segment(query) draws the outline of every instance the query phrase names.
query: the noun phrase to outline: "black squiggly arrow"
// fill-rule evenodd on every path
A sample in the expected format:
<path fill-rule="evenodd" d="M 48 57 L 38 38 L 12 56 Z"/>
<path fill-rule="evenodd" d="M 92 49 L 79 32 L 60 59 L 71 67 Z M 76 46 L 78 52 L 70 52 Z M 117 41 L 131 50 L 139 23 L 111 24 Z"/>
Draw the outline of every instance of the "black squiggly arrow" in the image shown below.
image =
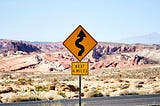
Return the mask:
<path fill-rule="evenodd" d="M 82 52 L 83 53 L 85 49 L 83 45 L 79 44 L 83 39 L 85 36 L 86 38 L 86 36 L 83 31 L 84 30 L 81 30 L 77 37 L 78 37 L 78 38 L 75 43 L 76 47 L 80 48 L 81 49 L 78 53 L 78 56 L 82 56 Z"/>

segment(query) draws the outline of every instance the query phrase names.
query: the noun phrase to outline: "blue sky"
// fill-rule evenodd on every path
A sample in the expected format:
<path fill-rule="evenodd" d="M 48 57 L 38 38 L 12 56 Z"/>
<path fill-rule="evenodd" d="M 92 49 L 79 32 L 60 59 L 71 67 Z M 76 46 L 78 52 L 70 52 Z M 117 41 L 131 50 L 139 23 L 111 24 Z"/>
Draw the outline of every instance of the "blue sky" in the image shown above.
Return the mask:
<path fill-rule="evenodd" d="M 134 36 L 144 35 L 149 33 L 156 32 L 160 33 L 160 0 L 0 0 L 0 38 L 3 39 L 24 40 L 31 41 L 49 41 L 53 42 L 60 41 L 64 41 L 72 32 L 78 25 L 82 25 L 97 41 L 116 41 L 120 39 L 129 37 Z"/>

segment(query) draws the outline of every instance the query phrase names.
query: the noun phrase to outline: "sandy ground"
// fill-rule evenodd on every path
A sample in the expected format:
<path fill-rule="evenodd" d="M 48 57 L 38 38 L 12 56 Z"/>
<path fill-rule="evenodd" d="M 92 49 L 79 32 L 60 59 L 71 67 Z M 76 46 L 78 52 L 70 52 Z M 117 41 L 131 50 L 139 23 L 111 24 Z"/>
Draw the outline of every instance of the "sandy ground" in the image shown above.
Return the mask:
<path fill-rule="evenodd" d="M 29 70 L 25 72 L 18 71 L 20 72 L 1 72 L 0 75 L 0 100 L 2 103 L 17 102 L 21 101 L 40 100 L 51 100 L 68 98 L 70 99 L 74 98 L 78 98 L 78 76 L 72 76 L 70 70 L 63 72 L 57 72 L 33 71 Z M 87 76 L 82 76 L 82 98 L 86 98 L 102 96 L 114 96 L 131 95 L 154 94 L 160 93 L 160 65 L 145 65 L 143 66 L 137 66 L 122 68 L 98 69 L 100 70 L 90 70 L 90 74 Z"/>

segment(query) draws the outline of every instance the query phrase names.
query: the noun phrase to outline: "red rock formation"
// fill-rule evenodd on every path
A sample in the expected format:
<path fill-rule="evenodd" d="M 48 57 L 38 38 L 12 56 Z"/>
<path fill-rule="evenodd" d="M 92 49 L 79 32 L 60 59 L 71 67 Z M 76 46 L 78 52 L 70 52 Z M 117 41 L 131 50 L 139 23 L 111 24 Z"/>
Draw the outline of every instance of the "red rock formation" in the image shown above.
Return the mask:
<path fill-rule="evenodd" d="M 54 44 L 53 46 L 51 42 L 48 47 L 46 43 L 42 46 L 35 47 L 35 46 L 27 44 L 27 43 L 20 42 L 6 41 L 0 41 L 0 51 L 2 52 L 6 52 L 10 55 L 1 55 L 3 58 L 1 62 L 0 69 L 2 71 L 14 70 L 14 71 L 31 67 L 38 67 L 35 65 L 42 63 L 43 66 L 36 69 L 41 70 L 47 70 L 54 71 L 54 70 L 58 71 L 62 71 L 71 68 L 71 62 L 76 61 L 78 60 L 71 54 L 63 49 L 63 46 L 59 44 L 58 45 Z M 93 49 L 83 60 L 84 61 L 89 62 L 90 68 L 91 69 L 96 69 L 114 67 L 122 67 L 136 65 L 150 64 L 151 62 L 155 63 L 156 62 L 150 60 L 145 57 L 136 54 L 135 52 L 142 50 L 145 48 L 152 48 L 152 46 L 137 45 L 117 44 L 109 43 L 105 43 L 107 44 L 100 44 Z M 44 53 L 40 55 L 41 57 L 34 55 L 34 57 L 31 53 L 31 58 L 27 52 L 36 52 L 40 50 L 38 49 L 42 49 L 39 51 L 44 51 L 43 52 Z M 21 57 L 16 57 L 10 58 L 11 54 L 15 53 L 15 51 L 19 53 L 20 51 L 26 51 L 21 53 L 20 53 Z M 8 61 L 2 61 L 6 59 Z M 128 55 L 131 53 L 133 55 Z M 46 50 L 47 51 L 45 51 L 42 50 Z"/>
<path fill-rule="evenodd" d="M 18 41 L 4 40 L 0 40 L 0 53 L 7 53 L 9 51 L 13 51 L 13 52 L 17 51 L 21 51 L 29 53 L 34 52 L 40 52 L 40 49 L 35 46 L 31 44 L 22 42 L 23 41 Z"/>

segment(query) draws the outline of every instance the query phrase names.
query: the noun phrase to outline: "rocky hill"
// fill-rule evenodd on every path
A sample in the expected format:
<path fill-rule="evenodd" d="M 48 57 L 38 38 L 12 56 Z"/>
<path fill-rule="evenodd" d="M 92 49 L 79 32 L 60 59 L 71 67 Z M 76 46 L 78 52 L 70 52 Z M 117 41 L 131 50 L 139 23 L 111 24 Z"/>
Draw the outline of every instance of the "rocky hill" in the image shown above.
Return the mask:
<path fill-rule="evenodd" d="M 64 45 L 63 47 L 62 42 L 30 42 L 31 44 L 37 47 L 43 52 L 49 52 L 62 51 L 64 50 Z"/>
<path fill-rule="evenodd" d="M 131 44 L 117 43 L 111 43 L 103 42 L 99 42 L 99 43 L 93 50 L 93 57 L 96 59 L 98 59 L 104 55 L 114 55 L 124 53 L 131 53 L 141 51 L 145 49 L 149 49 L 149 50 L 151 49 L 158 50 L 160 49 L 160 45 L 155 45 L 154 43 L 154 45 L 138 44 L 139 43 L 135 44 Z"/>
<path fill-rule="evenodd" d="M 152 33 L 140 36 L 129 37 L 124 39 L 119 40 L 118 42 L 127 43 L 131 44 L 136 43 L 150 44 L 160 44 L 160 33 L 154 32 Z"/>
<path fill-rule="evenodd" d="M 66 49 L 62 44 L 62 42 L 35 42 L 21 41 L 5 40 L 0 40 L 0 53 L 2 53 L 10 51 L 20 51 L 29 53 L 32 52 L 40 52 L 38 51 L 45 52 L 49 52 L 62 51 L 66 51 Z M 108 55 L 124 53 L 129 52 L 135 52 L 144 49 L 156 49 L 156 50 L 160 49 L 160 45 L 156 44 L 151 45 L 141 44 L 128 44 L 120 43 L 104 42 L 99 42 L 97 46 L 92 50 L 98 52 L 99 52 L 98 55 L 102 55 L 106 54 Z"/>
<path fill-rule="evenodd" d="M 40 49 L 37 47 L 31 44 L 20 41 L 5 40 L 0 40 L 0 53 L 14 52 L 19 51 L 30 53 L 31 52 L 40 52 Z"/>
<path fill-rule="evenodd" d="M 73 61 L 77 61 L 75 57 L 62 45 L 62 42 L 54 43 L 49 42 L 45 43 L 37 42 L 24 42 L 20 41 L 4 40 L 0 40 L 0 58 L 1 56 L 0 62 L 2 63 L 0 66 L 0 71 L 11 71 L 28 70 L 28 68 L 35 71 L 40 70 L 47 71 L 45 70 L 52 71 L 63 71 L 69 69 L 70 69 L 72 60 Z M 90 63 L 90 69 L 108 68 L 110 67 L 114 68 L 115 67 L 121 68 L 122 67 L 138 65 L 153 64 L 160 64 L 160 45 L 156 45 L 156 44 L 153 45 L 135 44 L 113 43 L 109 42 L 99 42 L 97 46 L 82 60 Z"/>

